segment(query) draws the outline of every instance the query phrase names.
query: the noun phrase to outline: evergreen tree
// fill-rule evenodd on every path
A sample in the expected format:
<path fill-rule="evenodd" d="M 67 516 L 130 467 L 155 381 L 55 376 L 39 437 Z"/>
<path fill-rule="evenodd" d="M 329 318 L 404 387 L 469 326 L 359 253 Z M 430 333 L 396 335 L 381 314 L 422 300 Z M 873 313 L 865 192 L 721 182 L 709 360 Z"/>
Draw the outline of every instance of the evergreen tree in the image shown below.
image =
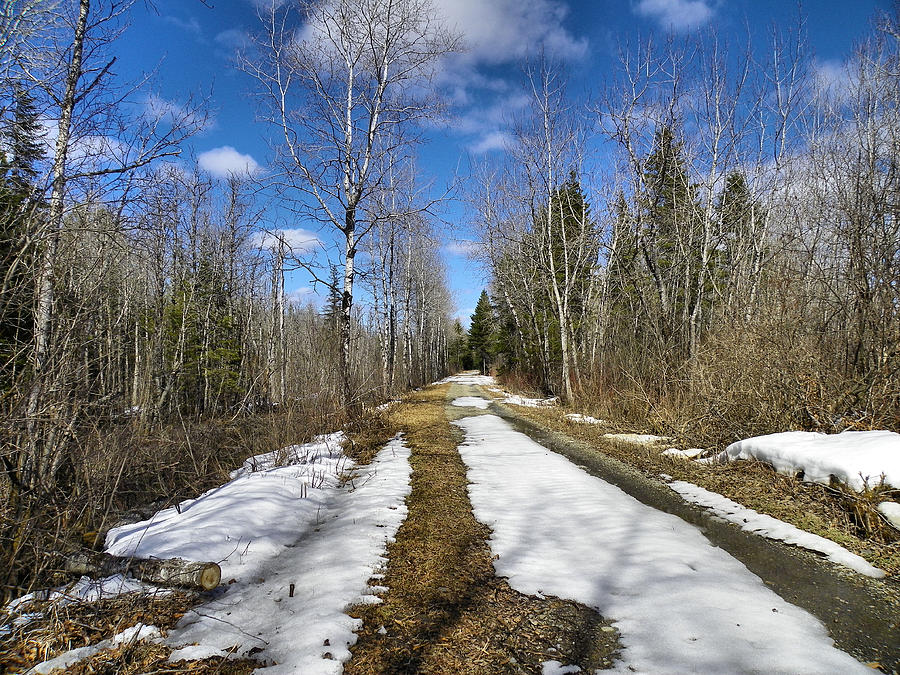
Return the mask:
<path fill-rule="evenodd" d="M 471 368 L 472 364 L 466 333 L 459 319 L 456 319 L 453 326 L 453 335 L 448 348 L 450 365 L 455 371 L 459 371 Z"/>
<path fill-rule="evenodd" d="M 470 328 L 468 334 L 468 344 L 473 366 L 478 368 L 484 374 L 488 374 L 495 351 L 494 346 L 494 335 L 496 322 L 487 292 L 483 290 L 481 294 L 471 319 Z"/>
<path fill-rule="evenodd" d="M 27 363 L 27 351 L 32 340 L 34 325 L 32 302 L 34 291 L 33 261 L 34 255 L 34 237 L 30 236 L 43 214 L 42 203 L 35 181 L 39 173 L 38 165 L 45 157 L 39 140 L 40 130 L 38 115 L 33 99 L 25 88 L 15 87 L 12 116 L 2 134 L 3 155 L 0 159 L 0 277 L 3 281 L 4 292 L 0 302 L 0 386 L 6 388 Z"/>
<path fill-rule="evenodd" d="M 328 293 L 322 313 L 327 329 L 337 335 L 339 331 L 342 312 L 342 295 L 340 283 L 338 276 L 338 269 L 333 263 L 330 267 L 330 282 L 328 286 Z"/>
<path fill-rule="evenodd" d="M 657 131 L 652 151 L 645 161 L 643 176 L 644 189 L 639 197 L 636 239 L 648 278 L 646 284 L 654 289 L 659 313 L 656 319 L 659 333 L 664 339 L 681 334 L 684 325 L 682 320 L 690 314 L 690 305 L 695 295 L 689 281 L 697 277 L 696 270 L 700 256 L 696 234 L 699 211 L 695 186 L 691 184 L 682 147 L 671 126 L 666 125 Z"/>

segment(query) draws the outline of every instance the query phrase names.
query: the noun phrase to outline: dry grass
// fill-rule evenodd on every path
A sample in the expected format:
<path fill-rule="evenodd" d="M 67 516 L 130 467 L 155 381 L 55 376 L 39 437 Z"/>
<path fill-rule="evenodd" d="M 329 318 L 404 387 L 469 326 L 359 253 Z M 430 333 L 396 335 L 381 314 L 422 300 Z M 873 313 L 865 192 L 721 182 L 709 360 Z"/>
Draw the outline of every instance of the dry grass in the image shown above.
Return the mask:
<path fill-rule="evenodd" d="M 198 599 L 197 593 L 178 591 L 164 594 L 150 595 L 131 593 L 94 602 L 33 602 L 17 609 L 16 616 L 31 615 L 31 620 L 16 627 L 0 641 L 0 673 L 27 669 L 35 664 L 55 657 L 69 650 L 97 643 L 137 624 L 154 625 L 163 630 L 171 628 Z M 0 624 L 6 624 L 15 617 L 0 615 Z"/>
<path fill-rule="evenodd" d="M 660 454 L 669 445 L 641 446 L 604 439 L 602 435 L 610 430 L 601 425 L 580 424 L 564 418 L 567 410 L 556 408 L 517 408 L 517 413 L 548 428 L 584 442 L 656 479 L 662 474 L 667 474 L 677 479 L 687 481 L 723 495 L 748 507 L 837 542 L 892 575 L 900 575 L 900 542 L 890 528 L 868 528 L 848 505 L 848 493 L 827 486 L 799 481 L 792 477 L 779 474 L 764 462 L 742 461 L 716 466 L 708 466 Z M 872 509 L 870 500 L 868 510 Z"/>
<path fill-rule="evenodd" d="M 541 662 L 551 659 L 579 665 L 586 671 L 609 666 L 617 648 L 617 633 L 593 611 L 578 604 L 550 598 L 540 599 L 519 594 L 495 575 L 486 539 L 491 532 L 473 518 L 467 494 L 465 467 L 456 449 L 458 440 L 444 414 L 446 386 L 419 391 L 391 412 L 393 422 L 404 429 L 412 454 L 412 492 L 407 501 L 409 514 L 389 549 L 389 564 L 384 577 L 376 583 L 389 587 L 382 604 L 358 606 L 352 613 L 365 621 L 345 674 L 352 675 L 383 673 L 541 673 Z"/>

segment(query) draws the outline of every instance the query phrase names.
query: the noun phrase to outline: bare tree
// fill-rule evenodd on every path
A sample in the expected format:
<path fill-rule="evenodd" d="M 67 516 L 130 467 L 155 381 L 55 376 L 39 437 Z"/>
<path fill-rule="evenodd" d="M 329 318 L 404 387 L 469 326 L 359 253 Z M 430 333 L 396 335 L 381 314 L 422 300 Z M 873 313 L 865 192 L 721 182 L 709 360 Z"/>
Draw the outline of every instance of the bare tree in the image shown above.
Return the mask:
<path fill-rule="evenodd" d="M 381 159 L 416 140 L 414 123 L 436 112 L 437 105 L 427 86 L 441 56 L 458 49 L 458 39 L 443 26 L 431 0 L 312 0 L 303 2 L 273 3 L 264 17 L 265 35 L 256 45 L 258 52 L 242 60 L 243 68 L 257 78 L 263 93 L 266 120 L 280 130 L 281 142 L 277 158 L 279 187 L 294 191 L 296 210 L 340 235 L 341 244 L 338 255 L 343 278 L 340 331 L 344 405 L 351 409 L 356 403 L 351 384 L 351 325 L 356 256 L 360 240 L 373 225 L 360 217 L 367 202 L 386 184 L 389 164 Z"/>
<path fill-rule="evenodd" d="M 41 241 L 35 308 L 34 344 L 31 361 L 32 379 L 26 407 L 26 420 L 31 451 L 23 456 L 22 475 L 33 488 L 53 478 L 63 457 L 59 448 L 64 444 L 58 433 L 40 429 L 41 410 L 49 393 L 58 390 L 53 383 L 56 371 L 51 360 L 54 344 L 55 270 L 71 184 L 80 179 L 98 181 L 128 174 L 161 158 L 179 154 L 178 145 L 203 121 L 191 111 L 185 110 L 180 119 L 168 124 L 161 116 L 124 120 L 120 105 L 133 90 L 114 91 L 106 84 L 115 58 L 105 56 L 105 48 L 120 36 L 125 16 L 131 5 L 131 0 L 80 0 L 62 11 L 62 25 L 54 53 L 58 60 L 45 68 L 28 71 L 28 76 L 43 90 L 57 121 L 55 147 L 51 163 L 51 183 L 46 220 L 34 223 L 40 228 L 35 237 Z M 114 143 L 104 134 L 113 132 L 117 135 Z"/>

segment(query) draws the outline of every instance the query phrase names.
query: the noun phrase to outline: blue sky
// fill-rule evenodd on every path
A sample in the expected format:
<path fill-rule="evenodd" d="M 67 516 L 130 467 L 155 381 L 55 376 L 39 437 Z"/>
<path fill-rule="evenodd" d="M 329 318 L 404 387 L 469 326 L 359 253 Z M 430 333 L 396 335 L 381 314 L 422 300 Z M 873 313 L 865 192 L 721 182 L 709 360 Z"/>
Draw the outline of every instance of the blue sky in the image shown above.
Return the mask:
<path fill-rule="evenodd" d="M 730 43 L 743 44 L 748 27 L 754 39 L 763 39 L 770 25 L 789 26 L 797 20 L 797 4 L 781 0 L 435 0 L 449 21 L 462 33 L 469 49 L 442 70 L 439 84 L 453 102 L 450 124 L 428 130 L 428 143 L 420 148 L 418 165 L 439 190 L 456 173 L 466 174 L 470 160 L 500 151 L 510 118 L 523 104 L 519 62 L 543 47 L 566 61 L 571 69 L 570 92 L 597 93 L 614 70 L 618 44 L 671 30 L 682 35 L 712 26 Z M 180 105 L 190 96 L 209 96 L 213 116 L 207 129 L 191 140 L 189 150 L 213 176 L 246 167 L 264 173 L 270 153 L 267 138 L 272 130 L 256 122 L 249 78 L 232 67 L 232 55 L 258 27 L 255 0 L 157 0 L 152 4 L 139 2 L 134 6 L 131 24 L 118 46 L 117 74 L 130 79 L 139 73 L 154 72 L 149 91 L 162 102 Z M 856 41 L 864 35 L 875 12 L 889 9 L 889 0 L 809 0 L 803 4 L 809 48 L 818 68 L 834 70 Z M 445 218 L 459 227 L 448 234 L 445 255 L 459 316 L 471 315 L 485 281 L 482 271 L 460 254 L 460 240 L 466 240 L 465 208 L 452 201 L 445 206 Z M 289 291 L 301 292 L 310 282 L 299 274 L 288 280 Z M 272 213 L 272 220 L 290 218 L 285 213 Z M 288 223 L 288 227 L 304 227 L 304 223 Z"/>

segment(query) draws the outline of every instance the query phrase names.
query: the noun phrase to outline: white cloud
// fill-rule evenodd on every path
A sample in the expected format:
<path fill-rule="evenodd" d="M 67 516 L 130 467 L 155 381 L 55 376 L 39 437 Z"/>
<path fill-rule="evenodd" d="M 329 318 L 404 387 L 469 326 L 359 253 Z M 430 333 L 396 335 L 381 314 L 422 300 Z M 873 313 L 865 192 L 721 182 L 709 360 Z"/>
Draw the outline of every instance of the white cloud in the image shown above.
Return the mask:
<path fill-rule="evenodd" d="M 483 154 L 491 151 L 504 150 L 509 148 L 513 145 L 514 141 L 509 133 L 501 130 L 489 131 L 476 141 L 468 145 L 468 149 L 475 154 Z"/>
<path fill-rule="evenodd" d="M 859 82 L 857 74 L 842 62 L 825 60 L 816 62 L 814 66 L 814 80 L 818 91 L 825 99 L 838 103 L 846 102 L 851 97 Z"/>
<path fill-rule="evenodd" d="M 556 0 L 438 0 L 436 4 L 449 26 L 454 27 L 463 35 L 467 49 L 467 59 L 475 62 L 493 64 L 508 63 L 537 52 L 543 47 L 559 58 L 570 59 L 583 57 L 587 50 L 587 40 L 572 35 L 562 24 L 568 13 L 567 5 Z"/>
<path fill-rule="evenodd" d="M 250 37 L 248 33 L 241 29 L 227 29 L 217 34 L 214 39 L 215 43 L 230 51 L 235 51 L 243 49 L 249 45 Z"/>
<path fill-rule="evenodd" d="M 655 20 L 665 29 L 671 29 L 677 32 L 690 30 L 706 23 L 711 19 L 714 11 L 708 0 L 640 0 L 635 7 L 635 11 L 640 15 Z"/>
<path fill-rule="evenodd" d="M 197 159 L 200 167 L 215 177 L 224 178 L 234 175 L 253 176 L 261 170 L 260 166 L 252 156 L 240 153 L 231 146 L 223 146 L 200 154 Z"/>
<path fill-rule="evenodd" d="M 207 130 L 215 126 L 214 120 L 210 119 L 187 106 L 161 97 L 155 94 L 149 94 L 144 100 L 142 106 L 142 116 L 151 121 L 162 121 L 169 124 L 176 124 L 193 128 L 199 131 Z"/>
<path fill-rule="evenodd" d="M 302 306 L 311 303 L 315 304 L 320 299 L 317 293 L 310 287 L 302 287 L 285 292 L 286 298 L 288 304 L 290 304 Z"/>
<path fill-rule="evenodd" d="M 182 30 L 193 34 L 199 37 L 202 33 L 202 30 L 198 20 L 196 18 L 192 17 L 186 20 L 170 15 L 162 16 L 162 20 Z"/>
<path fill-rule="evenodd" d="M 444 249 L 448 254 L 460 256 L 469 256 L 478 250 L 480 246 L 478 242 L 470 240 L 455 240 L 445 245 Z"/>
<path fill-rule="evenodd" d="M 279 229 L 258 231 L 251 236 L 250 241 L 251 245 L 260 248 L 270 249 L 276 247 L 279 241 L 284 241 L 287 251 L 295 254 L 312 251 L 320 245 L 321 241 L 316 233 L 302 228 L 291 228 L 287 229 Z"/>

